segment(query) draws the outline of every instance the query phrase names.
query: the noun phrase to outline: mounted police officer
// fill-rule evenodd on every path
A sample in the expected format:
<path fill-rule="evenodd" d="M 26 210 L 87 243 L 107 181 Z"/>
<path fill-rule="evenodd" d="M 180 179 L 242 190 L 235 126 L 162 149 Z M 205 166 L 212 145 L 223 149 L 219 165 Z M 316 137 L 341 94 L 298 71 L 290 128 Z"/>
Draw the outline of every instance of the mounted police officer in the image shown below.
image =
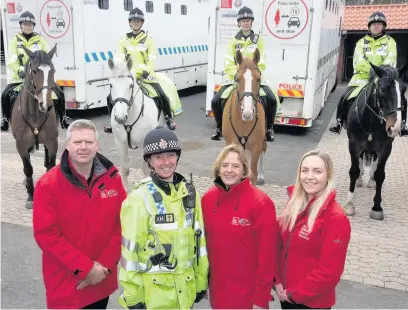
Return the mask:
<path fill-rule="evenodd" d="M 219 140 L 222 136 L 222 121 L 223 107 L 220 103 L 221 96 L 225 90 L 235 83 L 236 79 L 236 75 L 238 67 L 235 61 L 235 55 L 237 50 L 240 50 L 243 56 L 252 57 L 256 47 L 260 53 L 260 59 L 258 66 L 260 71 L 264 72 L 266 67 L 265 58 L 265 45 L 263 37 L 251 30 L 255 18 L 252 10 L 245 6 L 238 11 L 237 18 L 238 25 L 241 29 L 229 42 L 225 58 L 225 71 L 227 74 L 227 83 L 222 86 L 212 99 L 212 109 L 217 125 L 217 127 L 211 137 L 212 140 Z M 273 126 L 277 105 L 279 104 L 279 100 L 273 93 L 269 86 L 262 84 L 261 87 L 267 95 L 266 110 L 266 125 L 267 123 L 266 138 L 267 141 L 274 141 L 274 135 Z"/>
<path fill-rule="evenodd" d="M 46 41 L 38 34 L 33 31 L 36 24 L 34 15 L 28 11 L 21 14 L 19 22 L 21 31 L 11 41 L 8 48 L 8 56 L 7 67 L 13 71 L 12 82 L 6 86 L 1 96 L 2 113 L 1 126 L 1 131 L 8 131 L 11 114 L 12 104 L 17 97 L 25 77 L 25 66 L 29 59 L 28 55 L 24 51 L 23 46 L 34 52 L 38 50 L 49 51 L 49 47 Z M 64 94 L 62 89 L 55 84 L 53 87 L 53 91 L 58 99 L 54 101 L 55 108 L 59 115 L 60 116 L 61 126 L 64 129 L 68 128 L 70 122 L 69 118 L 65 116 L 66 111 Z"/>
<path fill-rule="evenodd" d="M 169 129 L 174 130 L 176 125 L 172 118 L 172 113 L 169 99 L 159 82 L 155 76 L 154 68 L 157 55 L 157 51 L 153 40 L 142 28 L 145 20 L 144 13 L 138 8 L 134 8 L 129 13 L 128 20 L 132 31 L 126 34 L 120 41 L 116 52 L 117 56 L 124 60 L 130 57 L 137 66 L 134 66 L 131 71 L 137 79 L 142 79 L 144 84 L 146 83 L 153 87 L 159 96 L 160 104 L 165 116 L 167 125 Z M 109 94 L 107 99 L 109 112 L 110 115 L 112 108 L 112 99 Z M 112 131 L 111 126 L 105 126 L 105 132 L 111 133 Z"/>
<path fill-rule="evenodd" d="M 209 265 L 207 257 L 206 244 L 200 197 L 193 184 L 189 182 L 181 175 L 175 172 L 181 153 L 179 140 L 175 133 L 163 127 L 158 126 L 146 135 L 143 145 L 143 156 L 151 171 L 150 177 L 143 180 L 133 188 L 122 205 L 121 214 L 122 236 L 122 254 L 119 280 L 123 291 L 119 298 L 119 302 L 123 307 L 131 309 L 188 309 L 203 298 L 208 287 L 208 275 Z"/>
<path fill-rule="evenodd" d="M 329 129 L 331 132 L 340 133 L 342 128 L 342 122 L 346 119 L 348 110 L 348 103 L 347 98 L 355 88 L 366 84 L 369 80 L 371 67 L 369 61 L 377 66 L 384 65 L 388 65 L 396 67 L 397 57 L 397 48 L 395 40 L 386 34 L 387 21 L 385 15 L 381 12 L 375 12 L 368 18 L 368 34 L 357 42 L 355 49 L 353 58 L 354 74 L 345 92 L 338 102 L 336 117 L 336 122 Z M 402 114 L 403 121 L 401 135 L 408 135 L 406 123 L 406 100 L 403 94 L 404 110 Z"/>

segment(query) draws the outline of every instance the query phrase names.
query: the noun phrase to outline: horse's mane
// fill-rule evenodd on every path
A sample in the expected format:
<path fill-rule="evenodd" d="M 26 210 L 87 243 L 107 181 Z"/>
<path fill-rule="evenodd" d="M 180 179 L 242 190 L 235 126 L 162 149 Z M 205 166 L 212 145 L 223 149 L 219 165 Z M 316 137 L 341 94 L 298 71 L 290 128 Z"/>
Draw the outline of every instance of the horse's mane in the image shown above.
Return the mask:
<path fill-rule="evenodd" d="M 383 69 L 386 73 L 387 74 L 385 78 L 383 78 L 387 80 L 387 84 L 396 79 L 399 77 L 399 73 L 397 69 L 391 66 L 387 65 L 380 65 L 379 68 Z M 373 79 L 377 76 L 374 70 L 372 69 L 371 68 L 370 73 L 369 82 L 373 81 Z"/>
<path fill-rule="evenodd" d="M 125 76 L 129 75 L 129 71 L 127 67 L 127 63 L 124 60 L 116 58 L 114 60 L 115 65 L 113 69 L 112 70 L 112 77 L 116 77 Z"/>
<path fill-rule="evenodd" d="M 39 50 L 32 53 L 34 54 L 32 58 L 31 57 L 31 62 L 37 67 L 41 65 L 48 65 L 52 68 L 53 66 L 51 58 L 45 51 Z"/>

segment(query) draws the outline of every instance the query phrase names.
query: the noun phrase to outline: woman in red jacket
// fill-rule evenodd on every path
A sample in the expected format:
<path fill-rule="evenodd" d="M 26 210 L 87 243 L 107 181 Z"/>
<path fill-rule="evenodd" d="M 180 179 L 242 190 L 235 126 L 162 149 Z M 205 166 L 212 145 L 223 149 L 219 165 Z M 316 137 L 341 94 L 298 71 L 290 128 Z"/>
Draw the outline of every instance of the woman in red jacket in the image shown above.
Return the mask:
<path fill-rule="evenodd" d="M 351 232 L 350 223 L 342 208 L 336 201 L 336 193 L 334 188 L 333 165 L 329 155 L 318 151 L 312 151 L 305 154 L 301 160 L 295 185 L 288 188 L 289 199 L 279 218 L 281 245 L 279 268 L 274 287 L 281 302 L 282 309 L 288 309 L 331 308 L 335 303 L 335 288 L 339 281 L 344 269 L 347 250 Z"/>
<path fill-rule="evenodd" d="M 202 205 L 204 221 L 206 229 L 207 250 L 210 263 L 210 281 L 209 286 L 211 307 L 229 309 L 268 308 L 269 301 L 272 300 L 271 292 L 276 265 L 278 230 L 274 203 L 266 194 L 250 184 L 250 171 L 244 151 L 240 146 L 232 144 L 223 149 L 216 160 L 213 171 L 215 179 L 215 185 L 202 197 Z"/>

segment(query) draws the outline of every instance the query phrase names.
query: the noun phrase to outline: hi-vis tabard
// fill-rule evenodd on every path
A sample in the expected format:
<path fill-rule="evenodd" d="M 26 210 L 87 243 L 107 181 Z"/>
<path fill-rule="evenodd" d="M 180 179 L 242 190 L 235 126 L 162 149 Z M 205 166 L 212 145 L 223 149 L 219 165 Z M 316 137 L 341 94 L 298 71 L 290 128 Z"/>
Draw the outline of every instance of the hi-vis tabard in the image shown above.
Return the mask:
<path fill-rule="evenodd" d="M 119 301 L 122 306 L 127 307 L 142 302 L 146 303 L 146 308 L 190 308 L 193 304 L 197 292 L 207 289 L 208 281 L 207 277 L 208 269 L 208 263 L 200 198 L 193 185 L 183 180 L 176 184 L 169 183 L 166 191 L 156 185 L 149 176 L 136 185 L 123 203 L 121 213 L 122 235 L 122 253 L 119 279 L 123 292 Z"/>

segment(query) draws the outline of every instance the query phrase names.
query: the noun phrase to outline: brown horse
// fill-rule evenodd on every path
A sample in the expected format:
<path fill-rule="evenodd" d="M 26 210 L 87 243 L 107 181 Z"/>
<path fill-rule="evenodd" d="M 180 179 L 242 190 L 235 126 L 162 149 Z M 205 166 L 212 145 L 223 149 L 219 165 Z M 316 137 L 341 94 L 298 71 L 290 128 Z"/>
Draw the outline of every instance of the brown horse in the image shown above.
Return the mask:
<path fill-rule="evenodd" d="M 30 161 L 30 152 L 34 151 L 34 146 L 39 150 L 39 144 L 43 144 L 45 151 L 45 158 L 44 165 L 48 172 L 56 163 L 56 156 L 58 148 L 58 124 L 52 98 L 52 87 L 54 84 L 54 67 L 51 60 L 56 50 L 56 44 L 54 48 L 47 53 L 43 51 L 37 51 L 33 52 L 23 47 L 29 58 L 25 68 L 25 78 L 23 87 L 18 96 L 12 109 L 11 122 L 12 134 L 16 141 L 17 150 L 23 162 L 25 178 L 25 183 L 28 196 L 26 204 L 26 208 L 31 209 L 34 195 L 33 168 Z"/>
<path fill-rule="evenodd" d="M 258 49 L 256 49 L 252 59 L 247 57 L 243 57 L 239 49 L 236 54 L 236 61 L 238 65 L 237 78 L 237 84 L 227 101 L 223 113 L 223 120 L 222 133 L 227 145 L 232 143 L 239 144 L 244 148 L 251 163 L 251 172 L 252 170 L 251 183 L 253 184 L 264 185 L 264 180 L 263 157 L 267 147 L 265 139 L 265 112 L 259 95 L 261 83 L 261 73 L 258 67 L 258 63 L 260 59 L 260 54 Z M 258 176 L 258 160 L 259 162 L 259 179 Z"/>

